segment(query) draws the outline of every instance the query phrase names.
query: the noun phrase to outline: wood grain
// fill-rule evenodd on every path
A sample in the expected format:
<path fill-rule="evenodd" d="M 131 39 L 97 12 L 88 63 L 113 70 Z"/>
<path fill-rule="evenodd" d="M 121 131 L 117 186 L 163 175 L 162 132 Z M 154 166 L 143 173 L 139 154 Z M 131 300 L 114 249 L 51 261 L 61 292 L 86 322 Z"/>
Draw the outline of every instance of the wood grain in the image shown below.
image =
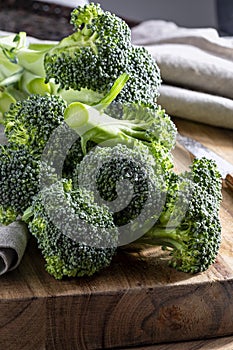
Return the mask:
<path fill-rule="evenodd" d="M 224 187 L 221 214 L 223 240 L 216 263 L 203 274 L 191 275 L 175 271 L 167 265 L 168 254 L 157 247 L 132 254 L 119 251 L 110 267 L 90 278 L 70 279 L 56 282 L 44 269 L 44 262 L 33 238 L 18 269 L 0 277 L 0 349 L 71 350 L 107 349 L 142 346 L 137 349 L 175 350 L 177 344 L 145 346 L 159 343 L 202 339 L 202 341 L 188 343 L 192 347 L 186 347 L 185 343 L 179 344 L 179 350 L 186 349 L 232 349 L 233 340 L 226 338 L 219 339 L 219 347 L 215 347 L 213 339 L 209 340 L 210 348 L 206 347 L 204 340 L 212 337 L 233 335 L 233 197 L 231 191 Z M 233 141 L 233 131 L 228 131 L 180 120 L 176 120 L 177 125 L 180 131 L 215 149 L 228 160 L 232 161 Z M 175 154 L 178 169 L 186 169 L 191 158 L 181 149 L 176 149 Z"/>
<path fill-rule="evenodd" d="M 232 350 L 233 348 L 233 338 L 231 337 L 219 337 L 221 338 L 205 340 L 194 341 L 182 342 L 174 343 L 160 344 L 158 345 L 146 346 L 134 348 L 136 350 Z M 128 350 L 128 348 L 122 348 L 119 350 Z"/>

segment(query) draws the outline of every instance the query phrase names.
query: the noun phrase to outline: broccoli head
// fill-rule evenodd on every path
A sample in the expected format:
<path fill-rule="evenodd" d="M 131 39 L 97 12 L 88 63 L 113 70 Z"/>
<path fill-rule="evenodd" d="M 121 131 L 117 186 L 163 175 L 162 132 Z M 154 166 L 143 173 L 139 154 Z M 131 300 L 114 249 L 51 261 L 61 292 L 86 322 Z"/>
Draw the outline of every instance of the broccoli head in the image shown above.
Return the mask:
<path fill-rule="evenodd" d="M 7 224 L 14 221 L 17 217 L 22 214 L 32 201 L 33 196 L 37 193 L 39 180 L 40 166 L 39 162 L 26 150 L 22 148 L 17 150 L 12 149 L 6 145 L 1 145 L 0 150 L 0 223 Z"/>
<path fill-rule="evenodd" d="M 80 6 L 73 10 L 71 14 L 71 22 L 75 28 L 75 32 L 69 36 L 65 38 L 45 55 L 44 65 L 48 82 L 52 78 L 63 88 L 79 90 L 85 88 L 105 93 L 118 76 L 122 73 L 128 59 L 124 52 L 125 49 L 131 46 L 131 33 L 129 28 L 126 23 L 115 15 L 101 9 L 99 4 L 90 3 L 90 5 Z"/>
<path fill-rule="evenodd" d="M 64 111 L 66 107 L 66 103 L 60 96 L 48 95 L 43 96 L 39 94 L 35 95 L 31 95 L 26 99 L 17 102 L 11 105 L 9 111 L 5 113 L 4 117 L 5 133 L 9 142 L 13 148 L 17 149 L 18 147 L 22 146 L 33 154 L 37 155 L 41 154 L 50 136 L 54 129 L 64 121 Z"/>
<path fill-rule="evenodd" d="M 121 19 L 107 11 L 103 11 L 98 4 L 92 3 L 83 7 L 77 7 L 71 14 L 71 22 L 75 28 L 75 32 L 64 39 L 45 54 L 44 65 L 47 83 L 52 79 L 63 89 L 85 90 L 87 96 L 92 95 L 91 100 L 95 101 L 96 93 L 104 94 L 110 89 L 114 82 L 121 74 L 126 73 L 131 77 L 117 98 L 117 101 L 124 102 L 139 102 L 148 104 L 153 103 L 158 95 L 158 91 L 161 81 L 159 69 L 155 61 L 145 48 L 136 48 L 131 45 L 131 33 L 129 28 L 125 22 Z"/>
<path fill-rule="evenodd" d="M 23 219 L 29 222 L 29 229 L 32 235 L 36 237 L 39 247 L 46 262 L 46 270 L 58 280 L 66 276 L 70 277 L 81 276 L 85 275 L 89 276 L 109 265 L 116 251 L 118 239 L 118 232 L 113 222 L 112 216 L 106 207 L 97 205 L 94 201 L 92 194 L 84 189 L 73 189 L 71 180 L 63 180 L 55 182 L 50 186 L 43 188 L 34 199 L 32 206 L 26 211 Z"/>
<path fill-rule="evenodd" d="M 160 160 L 155 158 L 150 152 L 149 148 L 140 143 L 136 144 L 131 149 L 125 145 L 119 144 L 112 147 L 101 147 L 97 146 L 90 151 L 82 160 L 74 173 L 73 180 L 75 186 L 84 188 L 94 193 L 95 202 L 102 204 L 106 204 L 113 215 L 114 222 L 121 232 L 121 239 L 120 246 L 125 242 L 132 241 L 147 231 L 157 220 L 161 213 L 164 203 L 166 195 L 166 174 L 169 170 L 162 167 Z"/>
<path fill-rule="evenodd" d="M 66 95 L 65 90 L 76 91 L 75 100 L 87 103 L 95 103 L 106 94 L 120 75 L 124 73 L 129 74 L 130 78 L 122 91 L 117 97 L 117 102 L 134 102 L 148 105 L 155 103 L 161 82 L 160 71 L 154 59 L 146 49 L 141 47 L 134 47 L 131 42 L 131 31 L 125 21 L 110 12 L 102 10 L 99 4 L 90 3 L 84 6 L 79 6 L 71 12 L 71 22 L 74 27 L 74 32 L 57 43 L 27 46 L 25 39 L 25 33 L 21 33 L 14 38 L 17 44 L 10 39 L 6 42 L 0 43 L 0 54 L 4 59 L 2 83 L 5 86 L 18 83 L 18 88 L 28 94 L 36 93 L 37 90 L 42 94 L 49 93 Z"/>
<path fill-rule="evenodd" d="M 158 245 L 171 250 L 171 256 L 170 265 L 181 271 L 195 273 L 205 271 L 215 260 L 218 253 L 221 240 L 221 226 L 219 218 L 219 210 L 221 198 L 221 177 L 214 161 L 203 158 L 194 160 L 190 171 L 180 175 L 173 174 L 170 179 L 170 186 L 168 192 L 164 209 L 157 223 L 144 235 L 136 242 L 152 245 Z"/>

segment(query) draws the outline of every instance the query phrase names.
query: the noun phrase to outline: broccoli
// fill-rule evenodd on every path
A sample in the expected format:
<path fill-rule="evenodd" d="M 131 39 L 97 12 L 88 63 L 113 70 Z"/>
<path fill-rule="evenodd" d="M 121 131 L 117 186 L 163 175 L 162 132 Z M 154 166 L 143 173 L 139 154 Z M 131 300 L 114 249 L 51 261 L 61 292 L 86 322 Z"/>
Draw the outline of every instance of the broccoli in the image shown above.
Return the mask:
<path fill-rule="evenodd" d="M 84 188 L 94 193 L 95 202 L 102 204 L 105 203 L 113 214 L 114 223 L 120 229 L 121 235 L 121 245 L 125 242 L 133 241 L 154 224 L 160 215 L 165 201 L 167 187 L 166 187 L 170 164 L 155 158 L 151 153 L 148 147 L 139 142 L 135 144 L 131 149 L 125 145 L 119 144 L 112 147 L 101 147 L 97 146 L 88 153 L 78 165 L 73 175 L 73 180 L 74 186 Z"/>
<path fill-rule="evenodd" d="M 4 118 L 5 133 L 9 142 L 13 148 L 17 149 L 21 145 L 30 152 L 35 155 L 41 154 L 51 134 L 55 128 L 63 122 L 64 118 L 64 111 L 66 107 L 66 103 L 60 96 L 49 95 L 43 96 L 39 94 L 35 95 L 31 95 L 26 99 L 12 104 L 8 112 L 5 113 Z"/>
<path fill-rule="evenodd" d="M 58 93 L 66 95 L 65 90 L 76 90 L 75 100 L 87 103 L 96 103 L 107 93 L 117 78 L 124 73 L 129 74 L 130 78 L 122 91 L 117 97 L 117 102 L 134 102 L 148 105 L 155 103 L 161 82 L 160 71 L 154 59 L 145 48 L 134 47 L 131 43 L 131 32 L 127 24 L 121 19 L 107 11 L 102 10 L 99 4 L 90 3 L 84 7 L 80 6 L 74 9 L 71 14 L 71 22 L 74 26 L 74 33 L 64 38 L 58 44 L 44 45 L 35 47 L 23 45 L 16 45 L 9 49 L 7 45 L 2 44 L 2 51 L 11 62 L 15 62 L 22 70 L 18 76 L 14 74 L 14 79 L 19 82 L 18 88 L 34 94 L 37 88 L 43 93 L 49 92 L 54 94 Z"/>
<path fill-rule="evenodd" d="M 12 85 L 20 79 L 23 69 L 23 68 L 16 63 L 14 55 L 14 51 L 20 48 L 25 45 L 25 33 L 21 33 L 16 35 L 10 35 L 4 36 L 0 38 L 0 60 L 1 64 L 0 73 L 0 122 L 2 123 L 4 114 L 9 108 L 11 104 L 16 102 L 16 100 L 22 97 L 20 92 L 16 89 L 12 89 Z"/>
<path fill-rule="evenodd" d="M 24 67 L 19 64 L 17 54 L 22 51 L 26 51 L 29 50 L 26 38 L 26 32 L 21 32 L 18 34 L 10 35 L 0 38 L 0 59 L 1 63 L 0 76 L 0 85 L 1 89 L 5 91 L 10 95 L 12 99 L 20 100 L 31 94 L 36 93 L 44 94 L 53 92 L 55 86 L 52 82 L 50 83 L 45 83 L 45 80 L 43 76 L 30 72 L 29 67 Z M 39 45 L 40 50 L 51 47 L 51 45 Z M 10 103 L 6 104 L 7 101 L 5 99 L 5 111 L 10 107 Z M 42 56 L 37 49 L 37 51 L 35 50 L 35 54 Z M 0 105 L 0 112 L 4 114 L 4 110 L 2 110 Z M 34 44 L 35 49 L 38 45 L 39 44 Z M 0 102 L 1 105 L 1 99 Z"/>
<path fill-rule="evenodd" d="M 90 140 L 98 144 L 102 142 L 108 142 L 109 146 L 117 143 L 117 142 L 130 144 L 135 142 L 135 140 L 139 140 L 148 146 L 154 143 L 158 143 L 168 150 L 170 150 L 174 147 L 176 140 L 176 127 L 167 114 L 162 110 L 148 107 L 144 107 L 136 104 L 128 105 L 123 109 L 124 113 L 122 119 L 116 119 L 100 111 L 100 112 L 94 107 L 83 104 L 80 102 L 72 102 L 66 109 L 64 113 L 65 122 L 74 130 L 78 133 L 82 141 L 83 152 L 85 153 L 86 142 Z"/>
<path fill-rule="evenodd" d="M 113 222 L 112 216 L 106 206 L 98 206 L 94 201 L 91 193 L 83 189 L 73 189 L 71 180 L 63 179 L 52 184 L 51 186 L 43 188 L 34 199 L 32 206 L 26 210 L 23 218 L 28 224 L 30 233 L 36 237 L 39 247 L 46 262 L 46 270 L 57 279 L 61 279 L 66 276 L 70 277 L 81 276 L 85 275 L 90 276 L 109 265 L 112 259 L 115 254 L 118 240 L 118 231 Z"/>
<path fill-rule="evenodd" d="M 205 271 L 215 260 L 218 253 L 221 240 L 221 227 L 219 217 L 219 210 L 221 198 L 221 177 L 214 161 L 203 158 L 194 160 L 190 171 L 180 175 L 173 174 L 170 178 L 170 184 L 164 209 L 157 223 L 144 235 L 135 242 L 142 244 L 158 245 L 171 250 L 171 256 L 170 265 L 180 271 L 194 273 Z"/>
<path fill-rule="evenodd" d="M 56 163 L 60 161 L 62 165 L 66 154 L 63 176 L 70 176 L 73 170 L 75 164 L 81 160 L 83 156 L 83 152 L 81 146 L 81 140 L 73 130 L 68 127 L 64 120 L 64 113 L 67 103 L 61 96 L 45 94 L 44 96 L 37 94 L 28 96 L 28 98 L 12 103 L 10 108 L 4 115 L 5 134 L 11 147 L 17 150 L 19 147 L 23 147 L 31 153 L 35 157 L 39 159 L 46 153 L 46 148 L 53 147 L 53 153 L 57 156 Z M 110 90 L 95 107 L 100 110 L 108 106 L 121 90 L 124 86 L 128 79 L 128 74 L 122 74 L 115 82 Z M 89 150 L 95 144 L 91 141 L 86 143 Z M 71 147 L 70 152 L 67 150 Z M 54 164 L 49 165 L 54 166 Z"/>
<path fill-rule="evenodd" d="M 15 34 L 8 35 L 0 37 L 0 59 L 1 63 L 0 78 L 0 86 L 2 86 L 7 83 L 8 79 L 10 81 L 14 81 L 18 79 L 18 74 L 23 71 L 21 66 L 17 64 L 17 60 L 15 57 L 15 51 L 19 50 L 26 47 L 26 43 L 25 41 L 26 37 L 26 33 L 21 32 L 21 33 L 15 35 Z"/>
<path fill-rule="evenodd" d="M 78 7 L 71 12 L 71 22 L 75 28 L 75 32 L 62 40 L 59 44 L 55 46 L 46 53 L 44 61 L 44 65 L 47 83 L 52 77 L 61 88 L 78 90 L 87 89 L 86 94 L 92 96 L 93 92 L 105 94 L 119 75 L 126 73 L 130 74 L 130 79 L 122 91 L 117 98 L 117 101 L 126 102 L 154 103 L 158 95 L 158 91 L 161 81 L 159 69 L 155 61 L 145 48 L 136 48 L 131 45 L 131 33 L 129 28 L 125 22 L 121 19 L 107 11 L 103 11 L 98 4 L 91 3 L 82 7 Z M 94 100 L 95 94 L 92 99 Z"/>
<path fill-rule="evenodd" d="M 12 222 L 25 211 L 32 201 L 33 196 L 37 193 L 39 181 L 40 165 L 38 161 L 26 150 L 22 148 L 15 150 L 11 149 L 8 145 L 1 145 L 0 148 L 0 222 L 6 225 Z"/>

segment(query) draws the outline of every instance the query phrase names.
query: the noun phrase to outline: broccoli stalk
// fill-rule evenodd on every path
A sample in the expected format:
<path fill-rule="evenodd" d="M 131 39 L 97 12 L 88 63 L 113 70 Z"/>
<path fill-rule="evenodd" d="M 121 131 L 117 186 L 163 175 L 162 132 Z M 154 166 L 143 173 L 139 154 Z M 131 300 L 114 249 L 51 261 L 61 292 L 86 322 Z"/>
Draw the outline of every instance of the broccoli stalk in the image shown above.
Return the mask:
<path fill-rule="evenodd" d="M 0 78 L 0 86 L 6 88 L 13 86 L 18 90 L 28 95 L 35 93 L 45 94 L 46 93 L 52 93 L 55 85 L 51 82 L 46 84 L 44 76 L 45 75 L 43 63 L 43 53 L 54 45 L 41 45 L 36 44 L 27 46 L 26 37 L 26 32 L 20 32 L 19 34 L 7 36 L 0 38 L 0 57 L 1 61 Z"/>
<path fill-rule="evenodd" d="M 155 245 L 159 245 L 170 250 L 171 257 L 170 264 L 173 267 L 181 271 L 195 273 L 205 271 L 215 260 L 219 249 L 221 238 L 221 227 L 218 215 L 219 211 L 221 196 L 221 177 L 216 167 L 215 162 L 202 158 L 194 161 L 191 167 L 191 171 L 180 175 L 172 175 L 171 182 L 164 209 L 157 223 L 144 235 L 136 241 L 138 244 Z"/>
<path fill-rule="evenodd" d="M 98 108 L 86 105 L 79 102 L 74 102 L 67 107 L 64 113 L 65 122 L 78 133 L 81 138 L 83 152 L 86 153 L 86 143 L 90 140 L 98 144 L 104 142 L 109 146 L 113 145 L 119 142 L 122 143 L 133 144 L 137 140 L 138 140 L 149 146 L 155 143 L 160 143 L 169 150 L 175 145 L 176 128 L 170 119 L 165 113 L 158 109 L 158 114 L 156 110 L 151 108 L 133 105 L 132 106 L 128 105 L 122 119 L 118 119 L 111 117 L 107 114 L 100 111 L 98 109 L 101 104 L 98 105 Z"/>

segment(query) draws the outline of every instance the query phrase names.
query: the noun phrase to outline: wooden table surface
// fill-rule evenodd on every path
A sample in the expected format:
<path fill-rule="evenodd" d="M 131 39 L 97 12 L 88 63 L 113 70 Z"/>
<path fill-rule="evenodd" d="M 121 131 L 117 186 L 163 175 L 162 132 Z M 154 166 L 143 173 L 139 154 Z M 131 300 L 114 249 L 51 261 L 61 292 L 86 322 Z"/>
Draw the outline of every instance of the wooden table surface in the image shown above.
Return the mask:
<path fill-rule="evenodd" d="M 194 341 L 180 342 L 172 343 L 160 344 L 149 346 L 133 348 L 135 350 L 232 350 L 233 348 L 233 337 L 229 336 L 230 337 L 224 337 L 213 339 Z M 129 348 L 121 348 L 121 350 L 129 350 Z"/>
<path fill-rule="evenodd" d="M 196 349 L 211 350 L 233 350 L 233 337 L 200 340 L 208 337 L 233 335 L 233 194 L 226 188 L 223 189 L 224 198 L 221 210 L 221 220 L 223 225 L 224 239 L 219 257 L 214 265 L 205 273 L 192 276 L 178 272 L 167 266 L 167 262 L 161 253 L 147 251 L 136 257 L 119 253 L 109 268 L 91 278 L 86 278 L 56 281 L 45 272 L 43 260 L 33 240 L 31 241 L 19 269 L 0 277 L 0 349 L 11 350 L 56 350 L 125 349 L 130 347 L 140 350 L 192 350 Z M 233 131 L 203 125 L 179 119 L 174 119 L 179 131 L 198 140 L 215 151 L 227 160 L 232 162 L 233 148 Z M 181 148 L 176 147 L 175 154 L 176 164 L 179 169 L 186 169 L 191 157 L 184 153 Z"/>

